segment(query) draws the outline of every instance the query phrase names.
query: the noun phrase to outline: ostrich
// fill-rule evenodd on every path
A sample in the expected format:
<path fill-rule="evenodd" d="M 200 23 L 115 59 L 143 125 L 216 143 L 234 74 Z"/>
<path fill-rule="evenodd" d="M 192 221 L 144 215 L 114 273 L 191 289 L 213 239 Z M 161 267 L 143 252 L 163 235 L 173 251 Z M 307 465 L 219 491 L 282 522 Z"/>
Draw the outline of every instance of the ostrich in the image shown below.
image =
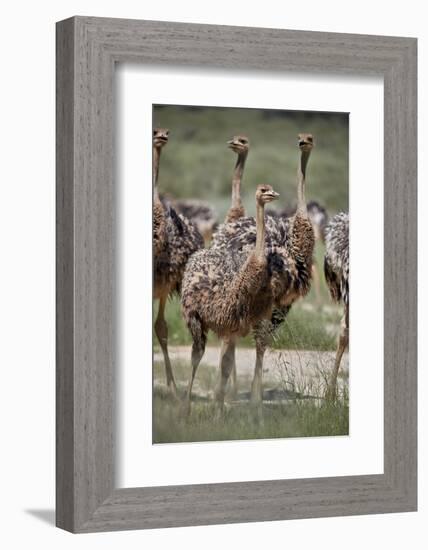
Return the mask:
<path fill-rule="evenodd" d="M 193 339 L 191 359 L 192 370 L 186 396 L 186 409 L 189 414 L 192 388 L 197 369 L 204 353 L 207 333 L 210 329 L 222 339 L 220 360 L 221 378 L 216 394 L 216 400 L 221 410 L 223 409 L 226 386 L 234 364 L 233 360 L 234 344 L 237 337 L 247 334 L 253 325 L 264 317 L 270 317 L 272 306 L 272 294 L 269 270 L 265 247 L 265 227 L 264 206 L 280 196 L 269 185 L 258 185 L 256 193 L 256 241 L 252 251 L 228 251 L 212 248 L 199 251 L 191 257 L 186 267 L 183 279 L 182 298 L 182 312 Z"/>
<path fill-rule="evenodd" d="M 226 215 L 224 224 L 232 223 L 245 216 L 245 209 L 242 203 L 241 196 L 241 185 L 245 164 L 247 158 L 250 145 L 248 137 L 244 135 L 235 135 L 232 139 L 227 142 L 228 147 L 237 154 L 237 159 L 232 179 L 232 184 L 231 205 Z M 233 399 L 237 394 L 237 376 L 234 343 L 231 343 L 229 352 L 232 364 L 231 383 L 231 395 Z"/>
<path fill-rule="evenodd" d="M 231 206 L 228 211 L 226 216 L 225 223 L 230 223 L 234 222 L 240 218 L 245 216 L 245 210 L 242 204 L 240 192 L 240 188 L 246 161 L 250 145 L 247 137 L 243 135 L 237 135 L 227 142 L 228 147 L 237 154 L 237 159 L 233 175 L 232 184 L 232 199 Z"/>
<path fill-rule="evenodd" d="M 164 314 L 168 297 L 180 291 L 185 266 L 190 256 L 197 250 L 203 246 L 203 239 L 195 227 L 186 219 L 182 216 L 177 214 L 175 210 L 161 201 L 158 189 L 159 162 L 162 149 L 167 143 L 169 138 L 169 129 L 155 128 L 153 136 L 153 178 L 154 188 L 153 211 L 153 239 L 154 271 L 154 297 L 159 300 L 159 308 L 154 327 L 164 357 L 167 387 L 176 396 L 176 386 L 169 357 L 167 344 L 168 338 L 168 329 Z"/>
<path fill-rule="evenodd" d="M 306 205 L 305 190 L 307 164 L 313 147 L 313 135 L 301 133 L 298 137 L 298 144 L 300 151 L 297 175 L 297 207 L 294 216 L 290 218 L 266 216 L 266 242 L 268 258 L 268 266 L 271 273 L 271 284 L 274 300 L 274 307 L 271 319 L 261 321 L 253 327 L 256 345 L 256 362 L 251 391 L 251 401 L 257 404 L 262 403 L 262 383 L 263 361 L 269 338 L 284 320 L 291 306 L 297 299 L 306 295 L 310 289 L 315 236 Z M 253 249 L 256 235 L 254 218 L 244 217 L 232 224 L 222 225 L 214 236 L 213 248 L 231 252 L 247 251 Z"/>
<path fill-rule="evenodd" d="M 341 324 L 334 366 L 332 371 L 327 390 L 327 397 L 331 399 L 335 399 L 336 393 L 337 376 L 343 354 L 349 343 L 349 215 L 345 213 L 339 213 L 333 217 L 327 226 L 326 231 L 326 251 L 324 261 L 324 269 L 325 277 L 332 299 L 344 305 L 344 313 Z"/>

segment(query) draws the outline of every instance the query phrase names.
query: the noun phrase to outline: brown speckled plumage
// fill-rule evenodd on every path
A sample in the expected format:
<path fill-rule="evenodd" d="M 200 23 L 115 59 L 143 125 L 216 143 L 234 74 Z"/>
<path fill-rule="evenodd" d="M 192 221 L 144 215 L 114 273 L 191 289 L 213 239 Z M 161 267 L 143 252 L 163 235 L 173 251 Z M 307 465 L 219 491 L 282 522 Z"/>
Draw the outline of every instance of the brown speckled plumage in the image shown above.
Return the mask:
<path fill-rule="evenodd" d="M 308 216 L 313 228 L 316 242 L 318 241 L 325 242 L 325 231 L 328 220 L 328 214 L 325 208 L 321 204 L 313 200 L 307 203 L 307 210 Z M 321 304 L 321 293 L 319 268 L 316 256 L 314 258 L 312 265 L 312 282 L 314 287 L 316 299 L 319 305 Z M 277 218 L 279 217 L 292 218 L 295 214 L 297 210 L 297 206 L 295 204 L 294 207 L 287 207 L 281 210 L 268 210 L 267 213 L 272 216 Z"/>
<path fill-rule="evenodd" d="M 163 293 L 167 291 L 169 294 L 173 292 L 180 292 L 182 279 L 187 262 L 193 253 L 203 247 L 203 239 L 199 232 L 193 224 L 183 216 L 177 213 L 174 208 L 165 203 L 162 206 L 163 219 L 159 225 L 162 229 L 162 240 L 158 239 L 154 237 L 154 288 L 155 298 L 157 298 Z M 154 228 L 157 224 L 155 217 L 159 209 L 155 204 L 154 219 Z"/>
<path fill-rule="evenodd" d="M 344 314 L 341 323 L 334 366 L 331 375 L 328 386 L 327 397 L 331 399 L 335 399 L 337 392 L 337 377 L 340 366 L 342 356 L 348 345 L 349 339 L 349 215 L 345 213 L 339 213 L 333 217 L 327 226 L 326 231 L 326 251 L 324 261 L 324 271 L 326 280 L 331 296 L 333 300 L 344 305 Z"/>
<path fill-rule="evenodd" d="M 307 202 L 307 209 L 309 220 L 311 221 L 315 235 L 315 239 L 324 242 L 325 238 L 325 230 L 329 219 L 327 211 L 320 203 L 314 200 L 312 200 Z M 267 214 L 273 217 L 283 217 L 290 218 L 294 216 L 297 209 L 296 205 L 293 207 L 285 208 L 278 210 L 271 209 L 267 210 Z"/>
<path fill-rule="evenodd" d="M 295 263 L 297 274 L 296 280 L 294 282 L 294 288 L 301 298 L 306 295 L 310 288 L 312 263 L 315 240 L 315 236 L 312 224 L 308 218 L 297 213 L 291 221 L 291 237 L 290 241 L 291 251 L 291 255 Z"/>
<path fill-rule="evenodd" d="M 271 283 L 274 298 L 276 306 L 289 305 L 295 300 L 296 290 L 302 297 L 310 290 L 310 271 L 314 238 L 311 224 L 307 220 L 282 218 L 274 218 L 266 215 L 266 253 L 269 269 L 272 276 Z M 236 254 L 243 251 L 247 253 L 253 249 L 256 239 L 256 226 L 255 219 L 251 217 L 245 217 L 231 224 L 223 224 L 214 235 L 212 248 L 220 250 L 226 250 L 231 253 Z M 299 235 L 299 231 L 304 230 L 304 235 Z M 302 251 L 298 247 L 302 245 Z"/>
<path fill-rule="evenodd" d="M 205 201 L 194 199 L 177 199 L 170 202 L 176 211 L 191 222 L 198 230 L 204 239 L 205 242 L 209 242 L 212 238 L 213 233 L 216 229 L 218 225 L 218 214 L 212 206 Z"/>
<path fill-rule="evenodd" d="M 164 208 L 163 204 L 159 201 L 154 201 L 153 208 L 153 249 L 155 258 L 159 254 L 160 254 L 164 244 L 167 240 L 166 233 L 166 224 Z"/>
<path fill-rule="evenodd" d="M 327 226 L 326 231 L 326 251 L 324 261 L 324 270 L 327 283 L 330 293 L 334 301 L 342 303 L 346 305 L 349 304 L 349 215 L 346 213 L 339 213 L 333 217 Z"/>
<path fill-rule="evenodd" d="M 233 254 L 226 254 L 222 251 L 214 249 L 204 249 L 193 255 L 188 264 L 183 281 L 182 304 L 184 319 L 190 328 L 193 318 L 199 319 L 203 333 L 212 330 L 220 337 L 230 334 L 242 337 L 248 333 L 253 323 L 263 317 L 271 307 L 271 301 L 272 294 L 269 283 L 269 277 L 266 262 L 261 262 L 244 252 Z"/>
<path fill-rule="evenodd" d="M 241 218 L 245 216 L 245 209 L 243 205 L 235 207 L 230 207 L 226 215 L 225 222 L 226 223 L 232 223 Z"/>

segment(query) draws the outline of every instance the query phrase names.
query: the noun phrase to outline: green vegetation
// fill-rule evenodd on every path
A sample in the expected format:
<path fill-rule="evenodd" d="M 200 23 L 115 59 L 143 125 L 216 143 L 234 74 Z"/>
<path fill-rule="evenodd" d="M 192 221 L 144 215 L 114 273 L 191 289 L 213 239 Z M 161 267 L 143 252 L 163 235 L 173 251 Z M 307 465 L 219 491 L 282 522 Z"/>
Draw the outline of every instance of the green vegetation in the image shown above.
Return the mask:
<path fill-rule="evenodd" d="M 214 404 L 197 403 L 193 404 L 192 413 L 188 419 L 182 418 L 177 410 L 178 405 L 173 405 L 158 396 L 154 403 L 154 443 L 166 443 L 212 441 L 280 438 L 348 435 L 349 426 L 348 413 L 348 407 L 342 404 L 325 404 L 320 406 L 309 400 L 295 402 L 288 404 L 265 405 L 262 419 L 250 404 L 241 404 L 228 408 L 221 420 L 213 421 L 216 413 Z"/>
<path fill-rule="evenodd" d="M 242 133 L 248 135 L 251 145 L 246 167 L 242 189 L 243 198 L 248 212 L 254 213 L 254 194 L 257 183 L 271 183 L 282 195 L 277 207 L 293 205 L 296 200 L 296 170 L 298 157 L 297 136 L 298 132 L 313 132 L 315 139 L 315 147 L 309 164 L 307 194 L 308 200 L 319 200 L 331 213 L 348 209 L 348 115 L 341 113 L 320 113 L 247 109 L 201 108 L 188 108 L 157 105 L 154 109 L 154 125 L 168 127 L 171 131 L 171 137 L 162 159 L 160 185 L 162 192 L 181 198 L 200 198 L 208 201 L 215 206 L 222 218 L 229 205 L 231 177 L 236 155 L 227 149 L 226 141 L 236 134 Z"/>
<path fill-rule="evenodd" d="M 155 390 L 153 410 L 154 431 L 154 443 L 172 443 L 181 442 L 235 440 L 348 435 L 349 431 L 349 411 L 347 395 L 343 396 L 334 403 L 314 398 L 296 398 L 281 402 L 264 403 L 262 414 L 247 401 L 241 401 L 227 405 L 223 416 L 219 417 L 211 394 L 218 376 L 216 369 L 202 364 L 198 372 L 198 387 L 203 397 L 197 397 L 192 404 L 192 411 L 188 418 L 184 415 L 180 404 L 173 401 L 159 385 Z M 186 383 L 187 365 L 179 364 L 175 371 L 179 385 Z M 163 374 L 163 365 L 155 362 L 155 370 L 159 375 Z"/>

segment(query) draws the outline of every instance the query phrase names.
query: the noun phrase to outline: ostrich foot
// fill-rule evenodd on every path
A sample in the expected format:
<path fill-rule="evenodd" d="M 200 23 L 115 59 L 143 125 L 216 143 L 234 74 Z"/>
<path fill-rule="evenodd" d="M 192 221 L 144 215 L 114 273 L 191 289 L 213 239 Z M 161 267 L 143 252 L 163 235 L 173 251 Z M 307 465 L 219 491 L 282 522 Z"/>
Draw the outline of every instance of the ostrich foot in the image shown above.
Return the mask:
<path fill-rule="evenodd" d="M 222 406 L 220 403 L 216 403 L 213 416 L 213 421 L 214 423 L 219 425 L 223 425 L 225 421 L 227 408 L 224 404 Z"/>
<path fill-rule="evenodd" d="M 253 390 L 252 388 L 250 399 L 250 403 L 253 405 L 261 406 L 263 402 L 262 393 L 261 387 L 260 389 Z"/>
<path fill-rule="evenodd" d="M 251 388 L 250 402 L 254 405 L 261 405 L 263 401 L 263 390 L 261 382 L 257 378 L 253 380 L 253 382 Z"/>
<path fill-rule="evenodd" d="M 263 409 L 262 402 L 251 402 L 251 407 L 249 413 L 249 420 L 256 426 L 260 428 L 264 428 L 264 414 Z"/>
<path fill-rule="evenodd" d="M 167 387 L 168 393 L 172 400 L 178 402 L 179 400 L 177 389 L 175 382 L 176 381 L 170 381 L 167 385 Z"/>
<path fill-rule="evenodd" d="M 190 399 L 187 397 L 182 401 L 180 402 L 179 413 L 179 417 L 182 418 L 187 419 L 190 417 L 191 409 L 191 403 Z"/>
<path fill-rule="evenodd" d="M 237 387 L 232 385 L 229 391 L 228 392 L 226 397 L 228 401 L 236 401 L 238 396 L 238 394 Z"/>
<path fill-rule="evenodd" d="M 336 401 L 337 397 L 337 389 L 336 384 L 332 384 L 330 383 L 327 387 L 325 395 L 325 398 L 326 402 L 333 403 Z"/>
<path fill-rule="evenodd" d="M 216 424 L 220 424 L 223 422 L 224 418 L 224 414 L 223 410 L 222 410 L 217 407 L 216 406 L 213 417 L 213 423 Z"/>
<path fill-rule="evenodd" d="M 214 420 L 217 421 L 223 419 L 224 415 L 225 405 L 225 396 L 224 392 L 220 391 L 217 391 L 215 395 L 215 403 Z"/>

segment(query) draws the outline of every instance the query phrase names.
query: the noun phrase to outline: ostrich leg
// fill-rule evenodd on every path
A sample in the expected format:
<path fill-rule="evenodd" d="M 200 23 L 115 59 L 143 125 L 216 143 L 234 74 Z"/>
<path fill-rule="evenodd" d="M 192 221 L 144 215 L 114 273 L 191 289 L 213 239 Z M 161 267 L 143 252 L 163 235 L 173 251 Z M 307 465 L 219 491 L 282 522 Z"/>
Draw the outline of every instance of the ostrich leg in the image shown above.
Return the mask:
<path fill-rule="evenodd" d="M 263 369 L 263 360 L 267 345 L 265 338 L 261 335 L 256 336 L 256 359 L 254 375 L 251 388 L 251 402 L 254 404 L 261 405 L 263 396 L 263 387 L 262 383 Z"/>
<path fill-rule="evenodd" d="M 184 411 L 186 416 L 190 415 L 191 403 L 191 397 L 192 389 L 196 372 L 205 351 L 206 339 L 206 335 L 203 330 L 201 325 L 198 321 L 194 320 L 192 324 L 192 334 L 193 340 L 191 356 L 191 362 L 192 370 L 188 385 L 184 406 Z"/>
<path fill-rule="evenodd" d="M 321 298 L 321 292 L 319 271 L 318 266 L 315 259 L 312 265 L 311 272 L 313 285 L 315 292 L 316 303 L 318 307 L 320 307 L 322 303 Z"/>
<path fill-rule="evenodd" d="M 345 306 L 345 312 L 341 322 L 340 335 L 339 333 L 338 343 L 333 371 L 332 371 L 327 390 L 326 398 L 329 400 L 333 400 L 336 398 L 337 388 L 337 378 L 340 365 L 343 354 L 347 347 L 349 342 L 349 306 Z"/>
<path fill-rule="evenodd" d="M 158 315 L 155 324 L 155 331 L 163 353 L 165 365 L 167 387 L 175 397 L 176 395 L 176 386 L 173 374 L 167 346 L 168 338 L 168 327 L 164 315 L 167 298 L 167 295 L 162 295 L 159 300 L 159 304 Z"/>
<path fill-rule="evenodd" d="M 223 412 L 226 389 L 227 384 L 234 365 L 235 349 L 235 339 L 223 338 L 220 353 L 220 380 L 218 388 L 216 392 L 216 399 L 220 412 Z"/>
<path fill-rule="evenodd" d="M 231 400 L 235 400 L 237 396 L 238 391 L 237 382 L 236 359 L 235 341 L 233 344 L 231 344 L 231 348 L 230 352 L 232 364 L 232 368 L 230 380 L 231 380 L 229 397 Z"/>

